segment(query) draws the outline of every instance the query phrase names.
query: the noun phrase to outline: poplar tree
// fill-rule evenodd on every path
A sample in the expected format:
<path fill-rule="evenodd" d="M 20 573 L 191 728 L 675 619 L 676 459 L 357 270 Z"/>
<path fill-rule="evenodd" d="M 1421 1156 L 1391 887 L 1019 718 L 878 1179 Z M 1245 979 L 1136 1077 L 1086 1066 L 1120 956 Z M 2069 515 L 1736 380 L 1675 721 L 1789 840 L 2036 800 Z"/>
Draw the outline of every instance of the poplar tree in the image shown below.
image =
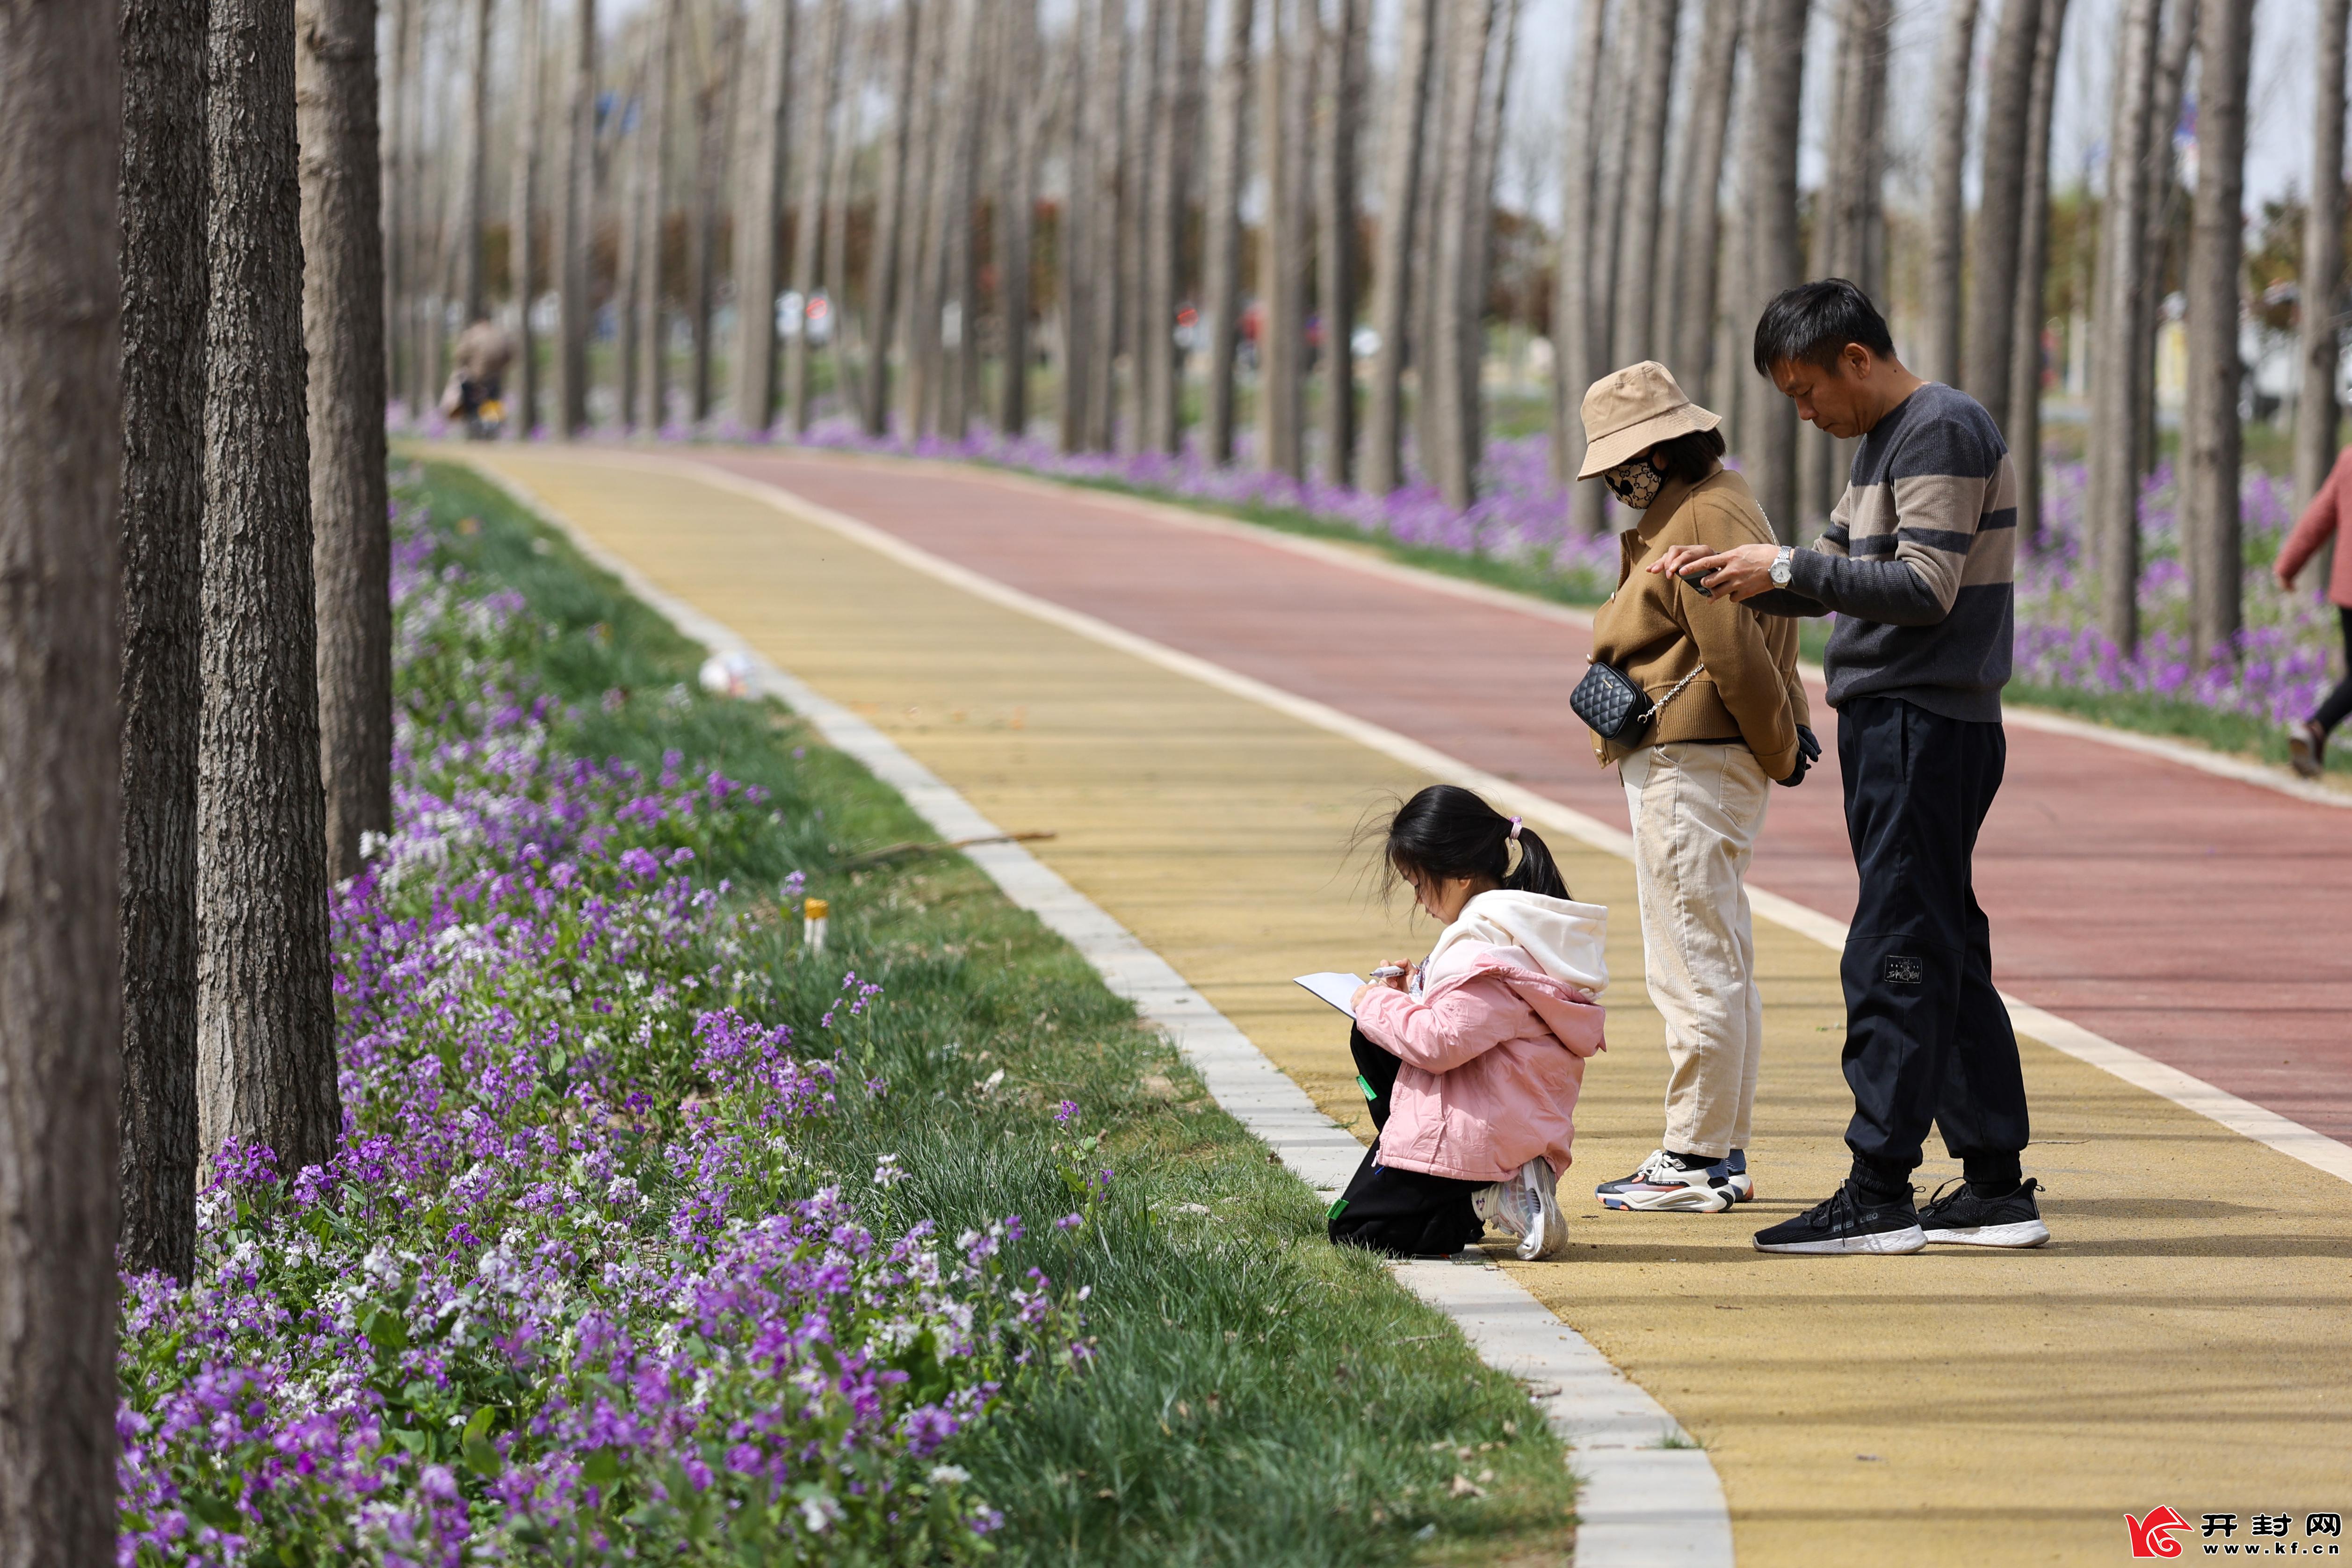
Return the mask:
<path fill-rule="evenodd" d="M 2204 7 L 2200 26 L 2199 159 L 2187 287 L 2187 394 L 2182 423 L 2181 521 L 2189 585 L 2192 664 L 2230 655 L 2242 625 L 2244 567 L 2240 493 L 2242 434 L 2238 410 L 2242 368 L 2238 347 L 2242 261 L 2242 211 L 2252 7 L 2216 2 Z"/>
<path fill-rule="evenodd" d="M 107 5 L 14 5 L 0 30 L 0 1563 L 77 1567 L 113 1561 L 117 1543 L 116 1168 L 118 1068 L 123 1041 L 119 882 L 122 853 L 118 718 L 120 570 L 117 505 L 123 455 L 118 207 L 124 104 L 117 6 Z"/>
<path fill-rule="evenodd" d="M 2340 302 L 2343 291 L 2345 199 L 2343 187 L 2347 17 L 2352 17 L 2352 0 L 2320 0 L 2315 40 L 2315 83 L 2310 190 L 2304 227 L 2300 298 L 2299 343 L 2302 371 L 2294 433 L 2294 475 L 2297 507 L 2306 506 L 2336 462 L 2341 419 L 2336 392 Z"/>
<path fill-rule="evenodd" d="M 269 1149 L 285 1177 L 331 1158 L 342 1121 L 335 1071 L 328 909 L 330 880 L 320 752 L 296 118 L 295 0 L 212 0 L 208 49 L 209 287 L 205 410 L 205 463 L 198 838 L 200 1147 L 209 1158 L 229 1139 Z"/>
<path fill-rule="evenodd" d="M 197 1173 L 195 810 L 200 697 L 201 541 L 204 499 L 203 386 L 206 281 L 205 84 L 208 6 L 200 0 L 128 0 L 121 10 L 121 944 L 122 1009 L 120 1166 L 121 1268 L 130 1274 L 161 1270 L 184 1282 L 194 1268 Z"/>

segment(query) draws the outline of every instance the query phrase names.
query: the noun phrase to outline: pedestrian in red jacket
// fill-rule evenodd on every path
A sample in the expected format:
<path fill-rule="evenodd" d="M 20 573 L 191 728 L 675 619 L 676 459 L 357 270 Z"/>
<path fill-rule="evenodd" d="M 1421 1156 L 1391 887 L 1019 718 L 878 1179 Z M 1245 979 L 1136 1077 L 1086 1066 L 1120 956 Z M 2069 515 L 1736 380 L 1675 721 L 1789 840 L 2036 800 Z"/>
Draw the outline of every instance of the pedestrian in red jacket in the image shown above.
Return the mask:
<path fill-rule="evenodd" d="M 2282 588 L 2291 591 L 2303 568 L 2332 538 L 2337 541 L 2327 592 L 2328 601 L 2337 609 L 2346 645 L 2347 674 L 2310 718 L 2289 725 L 2290 757 L 2297 773 L 2315 779 L 2324 769 L 2326 745 L 2330 732 L 2352 714 L 2352 531 L 2341 527 L 2347 508 L 2352 507 L 2352 448 L 2344 451 L 2287 538 L 2275 562 L 2274 570 Z"/>

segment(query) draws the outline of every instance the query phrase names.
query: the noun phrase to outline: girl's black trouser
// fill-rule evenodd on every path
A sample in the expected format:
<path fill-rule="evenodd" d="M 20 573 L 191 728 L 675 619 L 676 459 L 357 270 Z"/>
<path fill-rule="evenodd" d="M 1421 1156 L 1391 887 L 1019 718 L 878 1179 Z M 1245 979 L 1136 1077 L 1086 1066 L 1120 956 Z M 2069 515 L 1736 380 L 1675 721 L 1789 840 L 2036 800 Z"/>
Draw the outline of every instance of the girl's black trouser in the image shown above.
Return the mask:
<path fill-rule="evenodd" d="M 1972 855 L 1978 831 L 2000 784 L 2006 759 L 2002 726 L 1951 719 L 1894 697 L 1864 697 L 1848 700 L 1840 712 L 1839 750 L 1849 831 L 1859 874 L 1859 899 L 1841 964 L 1848 1021 L 1843 1067 L 1856 1105 L 1847 1134 L 1856 1180 L 1882 1191 L 1901 1192 L 1919 1162 L 1931 1122 L 1972 1183 L 2012 1184 L 2030 1133 L 2016 1036 L 1991 977 L 1989 922 L 1972 893 Z"/>
<path fill-rule="evenodd" d="M 2315 713 L 2313 720 L 2324 734 L 2330 733 L 2352 715 L 2352 607 L 2338 606 L 2346 650 L 2347 674 L 2336 686 Z M 2352 548 L 2352 541 L 2347 541 L 2341 548 Z"/>
<path fill-rule="evenodd" d="M 1382 1166 L 1377 1138 L 1330 1212 L 1328 1233 L 1333 1242 L 1360 1246 L 1392 1256 L 1448 1255 L 1461 1251 L 1482 1234 L 1484 1227 L 1473 1209 L 1470 1195 L 1486 1184 Z M 1369 1087 L 1370 1112 L 1376 1131 L 1385 1128 L 1400 1060 L 1352 1029 L 1349 1048 L 1362 1082 Z"/>

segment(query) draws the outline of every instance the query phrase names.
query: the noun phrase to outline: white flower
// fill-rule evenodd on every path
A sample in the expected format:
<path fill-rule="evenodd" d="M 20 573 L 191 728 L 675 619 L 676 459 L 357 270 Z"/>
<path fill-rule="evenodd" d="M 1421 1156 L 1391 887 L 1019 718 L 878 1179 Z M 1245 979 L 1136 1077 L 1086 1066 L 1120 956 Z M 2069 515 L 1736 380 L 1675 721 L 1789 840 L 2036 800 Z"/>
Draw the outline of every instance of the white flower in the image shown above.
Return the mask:
<path fill-rule="evenodd" d="M 909 1173 L 899 1166 L 899 1156 L 895 1154 L 886 1154 L 879 1157 L 872 1179 L 874 1185 L 887 1188 L 907 1178 Z"/>
<path fill-rule="evenodd" d="M 843 1517 L 844 1511 L 839 1503 L 828 1493 L 820 1492 L 803 1499 L 799 1506 L 806 1528 L 814 1532 L 823 1532 L 835 1521 Z"/>
<path fill-rule="evenodd" d="M 933 1467 L 929 1474 L 929 1483 L 934 1486 L 958 1485 L 967 1482 L 970 1479 L 969 1472 L 961 1467 L 950 1464 L 940 1464 Z"/>

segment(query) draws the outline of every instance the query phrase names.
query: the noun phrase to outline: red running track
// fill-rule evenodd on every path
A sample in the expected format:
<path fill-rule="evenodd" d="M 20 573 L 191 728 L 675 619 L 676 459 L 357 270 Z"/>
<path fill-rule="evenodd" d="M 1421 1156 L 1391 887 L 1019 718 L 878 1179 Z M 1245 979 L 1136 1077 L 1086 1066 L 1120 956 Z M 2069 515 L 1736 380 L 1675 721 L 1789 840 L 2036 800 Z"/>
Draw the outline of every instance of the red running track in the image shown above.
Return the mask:
<path fill-rule="evenodd" d="M 1998 983 L 2012 994 L 2341 1141 L 2352 1141 L 2352 813 L 2098 742 L 2011 726 L 2007 777 L 1976 854 L 1977 891 L 1992 921 Z M 1160 520 L 1109 499 L 886 462 L 735 452 L 709 457 L 716 465 L 777 485 L 997 580 L 1390 728 L 1618 826 L 1625 812 L 1614 770 L 1601 770 L 1566 702 L 1588 646 L 1580 628 L 1321 560 L 1256 539 Z M 1815 727 L 1830 754 L 1800 789 L 1777 791 L 1751 873 L 1756 883 L 1845 922 L 1854 904 L 1854 875 L 1840 809 L 1832 716 L 1814 688 Z"/>

